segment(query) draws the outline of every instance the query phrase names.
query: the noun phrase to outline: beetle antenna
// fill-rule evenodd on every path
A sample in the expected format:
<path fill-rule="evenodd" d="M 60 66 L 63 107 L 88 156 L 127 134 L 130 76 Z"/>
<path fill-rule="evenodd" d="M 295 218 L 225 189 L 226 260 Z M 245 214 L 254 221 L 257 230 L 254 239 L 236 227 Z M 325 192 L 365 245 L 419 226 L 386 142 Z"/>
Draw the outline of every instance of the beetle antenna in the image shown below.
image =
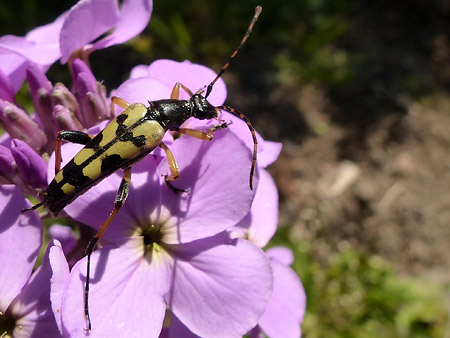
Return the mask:
<path fill-rule="evenodd" d="M 207 98 L 212 90 L 213 86 L 222 75 L 228 68 L 231 62 L 235 57 L 239 51 L 243 46 L 250 35 L 252 31 L 253 27 L 262 11 L 262 7 L 258 5 L 255 9 L 255 13 L 245 34 L 239 45 L 229 58 L 227 62 L 223 65 L 220 71 L 215 78 L 208 86 L 206 91 L 205 98 Z"/>
<path fill-rule="evenodd" d="M 247 125 L 252 135 L 254 145 L 253 149 L 252 162 L 251 166 L 249 184 L 251 189 L 253 190 L 253 179 L 255 171 L 257 158 L 257 144 L 258 144 L 254 127 L 252 125 L 250 120 L 241 112 L 234 108 L 227 106 L 220 106 L 215 108 L 220 109 L 228 112 L 244 121 Z"/>

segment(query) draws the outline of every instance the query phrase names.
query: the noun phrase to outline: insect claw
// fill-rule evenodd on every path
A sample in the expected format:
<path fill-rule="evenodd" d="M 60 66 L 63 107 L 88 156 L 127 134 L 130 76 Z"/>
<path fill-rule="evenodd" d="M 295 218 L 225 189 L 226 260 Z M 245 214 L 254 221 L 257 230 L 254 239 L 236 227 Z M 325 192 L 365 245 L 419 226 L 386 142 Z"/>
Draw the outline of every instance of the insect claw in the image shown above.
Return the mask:
<path fill-rule="evenodd" d="M 190 190 L 188 189 L 184 189 L 178 188 L 173 185 L 169 179 L 169 175 L 165 174 L 161 176 L 164 176 L 166 185 L 167 185 L 170 190 L 171 190 L 176 194 L 182 193 L 186 193 L 189 194 L 190 192 Z"/>

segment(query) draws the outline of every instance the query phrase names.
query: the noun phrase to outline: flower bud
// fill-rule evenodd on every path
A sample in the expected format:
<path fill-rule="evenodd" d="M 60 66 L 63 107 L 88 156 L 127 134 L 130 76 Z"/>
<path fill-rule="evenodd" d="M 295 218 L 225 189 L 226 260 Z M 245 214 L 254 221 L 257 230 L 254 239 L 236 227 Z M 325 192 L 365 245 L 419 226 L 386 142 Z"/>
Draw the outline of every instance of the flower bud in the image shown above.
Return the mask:
<path fill-rule="evenodd" d="M 47 186 L 46 174 L 47 176 L 47 163 L 27 144 L 23 141 L 14 139 L 11 144 L 11 153 L 24 180 L 27 184 L 34 188 L 42 189 Z"/>
<path fill-rule="evenodd" d="M 29 115 L 23 110 L 8 101 L 0 100 L 0 122 L 4 129 L 10 134 L 11 138 L 16 138 L 24 141 L 36 151 L 39 152 L 43 149 L 47 142 L 47 138 L 44 132 L 40 128 L 37 123 L 33 121 Z"/>
<path fill-rule="evenodd" d="M 31 63 L 30 64 L 27 69 L 26 73 L 28 82 L 30 87 L 30 91 L 34 106 L 37 114 L 45 127 L 49 126 L 51 129 L 52 103 L 52 98 L 51 94 L 53 90 L 51 82 L 46 78 L 45 74 L 37 64 Z"/>
<path fill-rule="evenodd" d="M 95 78 L 90 70 L 83 61 L 77 59 L 73 62 L 72 66 L 74 81 L 74 91 L 80 105 L 81 111 L 83 117 L 82 120 L 85 127 L 90 127 L 109 117 L 110 115 L 107 102 L 105 89 L 103 85 L 95 80 Z"/>
<path fill-rule="evenodd" d="M 14 182 L 11 178 L 11 177 L 14 173 L 14 159 L 10 151 L 6 146 L 0 145 L 0 175 L 10 183 Z"/>
<path fill-rule="evenodd" d="M 13 156 L 11 153 L 10 149 L 0 144 L 0 185 L 5 184 L 13 184 L 19 187 L 24 194 L 32 195 L 37 196 L 36 190 L 30 188 L 30 186 L 26 183 L 24 179 L 19 172 Z"/>
<path fill-rule="evenodd" d="M 56 83 L 54 87 L 52 95 L 53 95 L 54 105 L 61 105 L 65 107 L 73 114 L 75 119 L 77 119 L 81 123 L 83 123 L 82 117 L 79 105 L 74 95 L 68 89 L 64 84 L 60 83 Z M 53 114 L 54 116 L 54 111 Z"/>
<path fill-rule="evenodd" d="M 83 128 L 81 124 L 72 112 L 66 107 L 59 104 L 54 106 L 53 113 L 53 119 L 55 126 L 56 130 L 64 130 L 81 131 Z"/>

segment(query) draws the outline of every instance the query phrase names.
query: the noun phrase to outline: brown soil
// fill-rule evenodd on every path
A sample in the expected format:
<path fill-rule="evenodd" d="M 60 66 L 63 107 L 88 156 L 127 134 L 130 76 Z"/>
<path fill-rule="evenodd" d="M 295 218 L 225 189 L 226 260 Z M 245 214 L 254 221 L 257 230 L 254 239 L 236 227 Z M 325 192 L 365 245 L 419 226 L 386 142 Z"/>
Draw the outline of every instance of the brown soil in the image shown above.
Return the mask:
<path fill-rule="evenodd" d="M 405 102 L 406 112 L 387 114 L 376 123 L 364 127 L 364 132 L 355 132 L 355 127 L 333 122 L 331 117 L 335 109 L 321 90 L 313 85 L 301 89 L 296 104 L 303 117 L 308 130 L 315 131 L 304 136 L 300 142 L 286 140 L 280 157 L 271 169 L 279 188 L 281 199 L 280 224 L 292 225 L 292 234 L 298 238 L 316 240 L 323 245 L 323 254 L 344 243 L 349 243 L 362 251 L 378 254 L 395 265 L 400 272 L 410 275 L 418 274 L 431 276 L 442 282 L 450 281 L 450 178 L 450 98 L 445 94 L 433 94 L 419 102 Z"/>

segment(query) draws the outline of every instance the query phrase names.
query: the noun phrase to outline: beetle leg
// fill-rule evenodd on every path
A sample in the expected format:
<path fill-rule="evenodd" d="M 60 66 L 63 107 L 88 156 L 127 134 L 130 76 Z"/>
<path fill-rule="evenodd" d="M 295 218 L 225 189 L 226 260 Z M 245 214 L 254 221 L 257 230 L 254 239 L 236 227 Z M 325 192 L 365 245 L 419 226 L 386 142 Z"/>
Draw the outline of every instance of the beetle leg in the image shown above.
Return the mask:
<path fill-rule="evenodd" d="M 105 232 L 116 216 L 118 212 L 125 202 L 128 196 L 131 177 L 131 167 L 129 167 L 124 170 L 124 176 L 122 180 L 116 196 L 114 204 L 114 208 L 105 222 L 101 225 L 99 230 L 95 236 L 90 240 L 86 249 L 85 253 L 87 257 L 87 264 L 86 281 L 84 294 L 85 298 L 85 304 L 84 313 L 87 324 L 86 332 L 91 330 L 91 322 L 89 314 L 89 308 L 88 304 L 89 296 L 90 272 L 90 261 L 92 253 L 95 249 L 96 245 Z"/>
<path fill-rule="evenodd" d="M 171 175 L 166 175 L 166 180 L 170 181 L 174 181 L 178 179 L 179 179 L 179 170 L 178 165 L 175 159 L 173 154 L 165 143 L 161 142 L 159 146 L 165 151 L 168 162 L 169 168 L 171 172 Z"/>
<path fill-rule="evenodd" d="M 171 182 L 176 180 L 180 178 L 179 172 L 179 168 L 174 156 L 170 149 L 169 149 L 167 145 L 162 142 L 159 146 L 165 151 L 168 162 L 169 168 L 171 172 L 171 175 L 164 175 L 166 184 L 170 189 L 176 193 L 185 192 L 187 194 L 188 190 L 178 188 L 174 186 Z"/>
<path fill-rule="evenodd" d="M 126 109 L 130 104 L 126 101 L 125 100 L 115 96 L 114 95 L 111 99 L 111 111 L 113 110 L 114 104 L 119 106 L 120 107 L 124 109 Z"/>
<path fill-rule="evenodd" d="M 186 91 L 186 92 L 189 96 L 193 96 L 193 94 L 189 88 L 178 82 L 174 85 L 170 97 L 170 99 L 179 99 L 180 90 L 181 88 Z"/>
<path fill-rule="evenodd" d="M 182 134 L 186 135 L 199 139 L 208 141 L 212 141 L 213 137 L 213 131 L 215 130 L 209 130 L 206 132 L 201 131 L 199 130 L 187 128 L 178 128 L 176 131 Z"/>
<path fill-rule="evenodd" d="M 116 96 L 113 96 L 111 99 L 111 103 L 110 108 L 111 118 L 113 118 L 115 116 L 114 111 L 114 105 L 116 105 L 124 109 L 128 108 L 128 107 L 130 104 L 126 101 Z"/>
<path fill-rule="evenodd" d="M 210 132 L 214 132 L 218 130 L 227 128 L 228 126 L 232 124 L 232 121 L 227 122 L 222 120 L 220 120 L 218 121 L 222 123 L 220 123 L 209 128 L 208 131 Z"/>
<path fill-rule="evenodd" d="M 94 136 L 88 134 L 80 131 L 66 131 L 64 130 L 59 132 L 56 140 L 55 149 L 55 174 L 60 171 L 61 163 L 62 159 L 61 154 L 61 144 L 62 140 L 68 141 L 72 143 L 80 144 L 84 145 L 88 143 Z"/>

